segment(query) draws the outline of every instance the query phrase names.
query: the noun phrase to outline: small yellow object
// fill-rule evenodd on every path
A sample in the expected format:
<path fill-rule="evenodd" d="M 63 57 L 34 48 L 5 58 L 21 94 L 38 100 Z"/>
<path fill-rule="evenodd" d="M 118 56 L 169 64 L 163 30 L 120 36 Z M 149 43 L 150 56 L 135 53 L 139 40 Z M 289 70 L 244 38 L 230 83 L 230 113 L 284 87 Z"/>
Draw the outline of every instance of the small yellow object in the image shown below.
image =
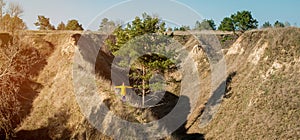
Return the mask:
<path fill-rule="evenodd" d="M 126 96 L 126 89 L 129 88 L 133 88 L 130 86 L 125 86 L 124 82 L 121 86 L 117 86 L 114 88 L 120 88 L 121 89 L 121 93 L 120 93 L 123 97 Z"/>

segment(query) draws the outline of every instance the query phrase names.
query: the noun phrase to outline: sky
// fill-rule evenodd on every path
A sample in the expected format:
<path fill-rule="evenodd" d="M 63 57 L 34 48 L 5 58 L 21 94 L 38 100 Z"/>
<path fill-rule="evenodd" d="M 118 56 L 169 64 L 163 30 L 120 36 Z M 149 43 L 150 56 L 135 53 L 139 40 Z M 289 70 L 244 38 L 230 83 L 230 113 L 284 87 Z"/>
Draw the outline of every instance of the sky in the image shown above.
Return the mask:
<path fill-rule="evenodd" d="M 258 20 L 260 26 L 266 21 L 270 21 L 272 24 L 277 20 L 284 22 L 288 21 L 292 25 L 300 26 L 300 1 L 296 0 L 232 0 L 228 1 L 222 0 L 46 0 L 6 0 L 6 2 L 17 2 L 23 7 L 24 12 L 21 18 L 25 21 L 29 29 L 36 30 L 37 28 L 34 24 L 37 20 L 38 15 L 43 15 L 49 18 L 52 24 L 56 26 L 62 21 L 66 24 L 68 20 L 75 19 L 77 20 L 82 24 L 85 29 L 96 30 L 104 17 L 116 21 L 121 21 L 124 23 L 132 21 L 137 16 L 141 16 L 143 12 L 145 12 L 151 15 L 158 15 L 161 19 L 166 21 L 168 25 L 172 27 L 176 26 L 187 25 L 193 27 L 197 20 L 209 19 L 213 19 L 218 26 L 223 18 L 242 10 L 246 10 L 251 11 L 254 18 Z"/>

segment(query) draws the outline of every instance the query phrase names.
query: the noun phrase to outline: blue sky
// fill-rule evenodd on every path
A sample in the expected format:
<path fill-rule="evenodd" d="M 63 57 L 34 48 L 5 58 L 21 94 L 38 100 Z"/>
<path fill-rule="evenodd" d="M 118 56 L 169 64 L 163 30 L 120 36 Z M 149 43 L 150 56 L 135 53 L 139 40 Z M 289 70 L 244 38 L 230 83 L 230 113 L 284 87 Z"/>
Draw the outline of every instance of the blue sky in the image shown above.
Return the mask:
<path fill-rule="evenodd" d="M 151 14 L 159 15 L 164 20 L 168 21 L 167 23 L 174 25 L 186 25 L 193 26 L 196 20 L 209 19 L 214 19 L 218 25 L 224 17 L 229 16 L 237 11 L 243 10 L 247 10 L 251 11 L 254 17 L 259 21 L 260 25 L 267 21 L 273 23 L 277 20 L 284 22 L 288 20 L 293 26 L 296 22 L 299 27 L 300 23 L 300 1 L 294 0 L 232 0 L 228 1 L 222 0 L 133 0 L 129 1 L 119 0 L 43 0 L 5 0 L 8 2 L 12 1 L 20 3 L 24 9 L 24 13 L 22 17 L 25 21 L 29 29 L 36 29 L 33 23 L 36 22 L 38 15 L 44 15 L 50 18 L 52 24 L 56 25 L 62 21 L 66 23 L 69 19 L 77 19 L 83 25 L 85 29 L 96 29 L 100 23 L 102 18 L 106 17 L 110 19 L 126 22 L 131 21 L 135 16 L 139 16 L 144 12 Z"/>

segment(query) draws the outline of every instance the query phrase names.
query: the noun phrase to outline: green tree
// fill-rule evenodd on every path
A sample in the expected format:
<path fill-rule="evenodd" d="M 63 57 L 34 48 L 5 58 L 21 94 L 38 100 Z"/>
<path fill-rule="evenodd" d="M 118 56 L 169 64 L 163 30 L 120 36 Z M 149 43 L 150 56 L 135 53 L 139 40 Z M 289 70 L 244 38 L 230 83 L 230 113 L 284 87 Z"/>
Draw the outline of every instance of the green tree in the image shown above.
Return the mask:
<path fill-rule="evenodd" d="M 104 18 L 103 20 L 102 18 L 102 21 L 99 27 L 99 31 L 100 31 L 104 33 L 112 33 L 117 27 L 117 26 L 114 21 L 110 21 L 108 18 Z"/>
<path fill-rule="evenodd" d="M 274 27 L 278 28 L 283 27 L 285 27 L 283 23 L 278 21 L 277 20 L 274 24 Z"/>
<path fill-rule="evenodd" d="M 258 26 L 258 21 L 252 17 L 252 15 L 250 11 L 239 11 L 235 14 L 231 15 L 231 17 L 235 26 L 235 29 L 238 30 L 242 31 L 242 32 L 252 29 L 256 29 Z"/>
<path fill-rule="evenodd" d="M 66 25 L 62 22 L 58 24 L 57 29 L 58 30 L 65 30 L 66 29 Z"/>
<path fill-rule="evenodd" d="M 180 26 L 182 27 L 174 27 L 174 31 L 185 31 L 190 30 L 190 27 L 185 25 Z"/>
<path fill-rule="evenodd" d="M 115 56 L 123 59 L 119 63 L 120 66 L 126 67 L 131 66 L 130 69 L 129 77 L 132 82 L 136 92 L 142 96 L 142 104 L 144 107 L 145 101 L 144 95 L 159 91 L 163 91 L 163 81 L 156 78 L 154 83 L 151 83 L 150 80 L 153 76 L 157 74 L 164 75 L 167 71 L 175 68 L 175 59 L 171 59 L 175 57 L 175 51 L 170 50 L 166 50 L 167 45 L 173 44 L 172 43 L 169 37 L 161 34 L 147 34 L 142 36 L 134 38 L 125 44 L 123 46 L 120 50 L 115 53 Z M 139 55 L 143 53 L 145 55 Z M 174 45 L 171 46 L 175 48 Z"/>
<path fill-rule="evenodd" d="M 211 20 L 204 19 L 206 20 L 201 21 L 203 22 L 196 21 L 195 28 L 197 30 L 216 30 L 216 26 L 214 20 L 210 19 Z"/>
<path fill-rule="evenodd" d="M 50 19 L 45 17 L 46 16 L 39 15 L 38 17 L 38 21 L 33 24 L 38 27 L 39 30 L 55 30 L 55 28 L 52 24 L 51 26 Z"/>
<path fill-rule="evenodd" d="M 190 27 L 185 25 L 184 25 L 180 27 L 179 30 L 180 31 L 186 31 L 190 30 Z"/>
<path fill-rule="evenodd" d="M 230 17 L 225 17 L 221 22 L 221 23 L 218 28 L 218 30 L 225 31 L 235 31 L 235 28 L 234 24 L 233 19 L 229 18 Z"/>
<path fill-rule="evenodd" d="M 80 31 L 84 30 L 81 24 L 79 24 L 79 22 L 77 20 L 73 19 L 74 20 L 69 20 L 66 26 L 66 30 L 80 30 Z"/>
<path fill-rule="evenodd" d="M 114 55 L 120 57 L 124 58 L 119 64 L 123 66 L 129 66 L 128 59 L 136 60 L 131 66 L 131 72 L 129 76 L 132 81 L 135 81 L 133 85 L 142 96 L 143 97 L 142 104 L 144 105 L 145 99 L 144 101 L 145 94 L 149 93 L 149 88 L 152 84 L 147 83 L 152 76 L 156 73 L 162 73 L 169 68 L 173 66 L 173 64 L 171 60 L 164 57 L 164 49 L 160 49 L 168 43 L 167 38 L 169 37 L 162 34 L 166 31 L 165 23 L 161 21 L 158 17 L 152 17 L 144 13 L 141 18 L 137 17 L 130 23 L 128 23 L 123 29 L 120 25 L 114 32 L 116 37 L 116 41 L 107 40 L 107 43 Z M 146 54 L 140 57 L 139 54 L 143 54 L 144 51 L 155 52 L 162 52 L 158 54 Z"/>
<path fill-rule="evenodd" d="M 269 23 L 271 22 L 265 22 L 262 26 L 262 28 L 271 28 L 272 26 L 273 25 Z"/>
<path fill-rule="evenodd" d="M 125 28 L 121 28 L 123 27 L 119 25 L 114 31 L 113 33 L 116 37 L 116 41 L 111 40 L 107 40 L 106 42 L 110 48 L 110 49 L 113 53 L 120 49 L 121 46 L 137 36 L 140 36 L 149 33 L 161 33 L 165 32 L 166 28 L 165 27 L 165 23 L 160 20 L 159 18 L 155 17 L 150 17 L 152 16 L 145 14 L 147 13 L 143 13 L 142 18 L 138 17 L 136 17 L 134 21 L 131 22 L 133 23 L 128 23 L 126 27 Z"/>

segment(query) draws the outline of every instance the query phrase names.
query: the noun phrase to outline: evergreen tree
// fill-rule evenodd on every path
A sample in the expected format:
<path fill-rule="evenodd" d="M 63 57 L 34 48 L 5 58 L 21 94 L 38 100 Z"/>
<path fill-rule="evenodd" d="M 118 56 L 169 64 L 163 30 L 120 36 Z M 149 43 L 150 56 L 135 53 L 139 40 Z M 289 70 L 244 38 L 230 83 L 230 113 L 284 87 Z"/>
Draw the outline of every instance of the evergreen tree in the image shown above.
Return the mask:
<path fill-rule="evenodd" d="M 142 18 L 138 17 L 136 17 L 134 21 L 131 22 L 133 23 L 128 23 L 126 27 L 124 28 L 121 27 L 123 26 L 119 26 L 115 29 L 113 34 L 116 36 L 116 42 L 115 42 L 111 40 L 107 40 L 107 42 L 106 42 L 110 48 L 110 49 L 113 53 L 117 51 L 122 45 L 126 43 L 130 40 L 138 36 L 151 33 L 161 33 L 165 32 L 166 28 L 165 27 L 165 23 L 160 21 L 159 18 L 156 17 L 154 18 L 150 16 L 145 13 L 142 16 Z"/>
<path fill-rule="evenodd" d="M 164 73 L 168 69 L 174 67 L 173 61 L 164 56 L 171 56 L 175 54 L 174 52 L 172 53 L 163 49 L 171 41 L 168 41 L 168 36 L 163 35 L 166 29 L 165 27 L 165 23 L 161 21 L 158 17 L 152 17 L 144 13 L 141 18 L 137 17 L 130 23 L 128 23 L 123 29 L 120 25 L 114 32 L 116 37 L 116 41 L 108 40 L 105 42 L 109 45 L 111 50 L 116 57 L 121 57 L 122 59 L 119 63 L 119 65 L 124 66 L 131 66 L 131 72 L 129 76 L 132 82 L 134 81 L 133 86 L 137 89 L 136 91 L 141 94 L 143 98 L 142 103 L 144 106 L 144 100 L 145 94 L 149 94 L 149 87 L 155 85 L 156 89 L 161 89 L 161 84 L 152 84 L 148 83 L 151 77 L 156 73 Z M 157 54 L 150 54 L 148 53 L 142 56 L 139 55 L 145 52 L 160 52 Z M 129 64 L 130 60 L 136 60 L 133 64 Z"/>
<path fill-rule="evenodd" d="M 206 19 L 201 22 L 197 21 L 195 27 L 196 30 L 216 30 L 216 26 L 214 20 L 211 19 L 209 20 Z"/>
<path fill-rule="evenodd" d="M 65 30 L 66 29 L 66 25 L 62 22 L 58 24 L 57 29 L 58 30 Z"/>
<path fill-rule="evenodd" d="M 103 20 L 102 18 L 102 21 L 99 27 L 99 31 L 103 32 L 104 33 L 112 33 L 117 27 L 115 23 L 116 22 L 111 21 L 110 22 L 108 18 L 104 18 Z"/>
<path fill-rule="evenodd" d="M 273 26 L 269 23 L 271 22 L 265 22 L 262 26 L 262 28 L 271 28 Z"/>
<path fill-rule="evenodd" d="M 256 29 L 258 26 L 258 21 L 252 17 L 252 15 L 250 11 L 239 11 L 235 14 L 231 15 L 231 17 L 234 23 L 235 27 L 235 29 L 239 30 L 243 32 L 251 29 Z"/>
<path fill-rule="evenodd" d="M 274 24 L 274 27 L 278 28 L 283 27 L 285 27 L 283 23 L 278 21 L 277 20 Z"/>
<path fill-rule="evenodd" d="M 184 25 L 180 27 L 179 30 L 180 31 L 186 31 L 190 30 L 190 27 L 185 25 Z"/>
<path fill-rule="evenodd" d="M 40 30 L 55 30 L 55 28 L 52 24 L 51 26 L 50 20 L 51 19 L 47 18 L 44 16 L 39 15 L 38 17 L 38 21 L 35 23 L 34 24 L 34 25 L 39 27 L 37 28 Z"/>
<path fill-rule="evenodd" d="M 225 17 L 221 22 L 220 27 L 219 25 L 218 30 L 225 31 L 235 31 L 235 28 L 234 23 L 232 19 L 228 17 Z"/>
<path fill-rule="evenodd" d="M 77 20 L 73 19 L 74 20 L 69 20 L 66 26 L 66 30 L 77 30 L 81 31 L 84 30 L 81 24 L 79 24 L 79 22 Z"/>
<path fill-rule="evenodd" d="M 119 64 L 122 67 L 126 67 L 130 66 L 130 70 L 129 77 L 134 87 L 136 92 L 140 95 L 142 95 L 142 106 L 145 102 L 144 96 L 148 94 L 159 91 L 163 91 L 163 84 L 162 80 L 156 79 L 155 83 L 149 82 L 152 77 L 157 74 L 163 75 L 169 70 L 176 68 L 174 59 L 176 54 L 175 51 L 165 49 L 173 43 L 168 36 L 157 34 L 147 34 L 142 36 L 134 38 L 125 44 L 123 46 L 120 50 L 115 53 L 116 58 L 122 58 Z M 174 45 L 171 46 L 175 49 Z"/>
<path fill-rule="evenodd" d="M 229 17 L 225 17 L 221 23 L 218 29 L 224 31 L 234 31 L 238 30 L 244 32 L 251 29 L 256 29 L 258 26 L 258 21 L 252 17 L 252 15 L 250 11 L 238 11 L 237 13 L 233 14 Z"/>

